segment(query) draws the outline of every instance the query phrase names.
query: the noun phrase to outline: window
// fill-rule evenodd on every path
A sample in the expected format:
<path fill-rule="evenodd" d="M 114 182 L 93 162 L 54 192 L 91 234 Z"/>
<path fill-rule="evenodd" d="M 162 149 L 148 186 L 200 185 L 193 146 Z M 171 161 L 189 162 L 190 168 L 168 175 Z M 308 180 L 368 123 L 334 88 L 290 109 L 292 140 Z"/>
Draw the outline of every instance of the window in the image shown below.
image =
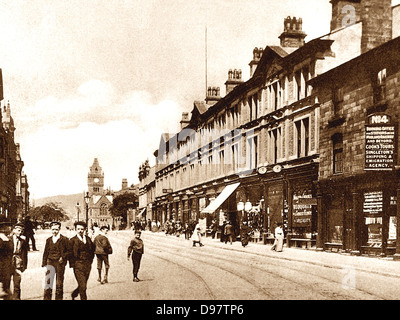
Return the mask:
<path fill-rule="evenodd" d="M 308 156 L 309 152 L 309 118 L 306 118 L 295 122 L 295 127 L 297 140 L 296 148 L 297 146 L 297 157 L 299 158 Z"/>
<path fill-rule="evenodd" d="M 333 147 L 333 172 L 334 174 L 338 174 L 343 173 L 343 136 L 340 134 L 336 134 L 332 137 Z"/>
<path fill-rule="evenodd" d="M 258 148 L 258 138 L 257 136 L 253 136 L 247 140 L 247 159 L 249 166 L 250 169 L 254 169 L 257 168 Z"/>
<path fill-rule="evenodd" d="M 295 85 L 296 99 L 299 100 L 301 99 L 301 71 L 297 71 L 295 74 Z"/>
<path fill-rule="evenodd" d="M 102 205 L 101 203 L 100 210 L 100 215 L 104 216 L 108 214 L 108 209 L 107 205 L 103 203 Z"/>
<path fill-rule="evenodd" d="M 277 163 L 278 161 L 280 149 L 279 147 L 280 143 L 281 133 L 281 129 L 279 128 L 272 130 L 269 132 L 270 144 L 271 160 L 272 158 L 273 163 Z"/>
<path fill-rule="evenodd" d="M 386 69 L 382 69 L 382 70 L 378 72 L 374 89 L 374 102 L 376 103 L 386 99 Z"/>
<path fill-rule="evenodd" d="M 343 88 L 342 88 L 337 87 L 333 89 L 333 98 L 334 114 L 336 115 L 339 111 L 341 108 L 343 104 L 344 96 L 343 92 Z"/>

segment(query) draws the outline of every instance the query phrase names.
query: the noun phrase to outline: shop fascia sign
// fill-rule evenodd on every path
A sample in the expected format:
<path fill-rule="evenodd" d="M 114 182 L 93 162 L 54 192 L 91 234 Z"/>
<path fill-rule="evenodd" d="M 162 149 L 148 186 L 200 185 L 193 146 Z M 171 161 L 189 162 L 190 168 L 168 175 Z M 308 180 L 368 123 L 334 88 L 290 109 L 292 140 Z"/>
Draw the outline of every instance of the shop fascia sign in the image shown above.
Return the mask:
<path fill-rule="evenodd" d="M 395 156 L 396 128 L 392 121 L 391 117 L 389 115 L 382 113 L 376 113 L 369 116 L 365 129 L 365 170 L 392 170 L 395 164 L 394 160 Z"/>

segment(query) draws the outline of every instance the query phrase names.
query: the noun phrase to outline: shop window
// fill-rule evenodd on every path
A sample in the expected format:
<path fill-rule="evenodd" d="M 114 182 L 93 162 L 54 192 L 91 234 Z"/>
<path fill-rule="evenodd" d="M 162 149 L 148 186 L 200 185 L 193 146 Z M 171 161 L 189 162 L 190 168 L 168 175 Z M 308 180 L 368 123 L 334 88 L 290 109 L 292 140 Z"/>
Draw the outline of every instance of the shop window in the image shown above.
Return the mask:
<path fill-rule="evenodd" d="M 377 103 L 382 101 L 386 99 L 386 68 L 381 70 L 377 73 L 376 80 L 376 82 L 374 86 L 374 102 Z"/>
<path fill-rule="evenodd" d="M 333 172 L 334 174 L 338 174 L 343 173 L 343 137 L 341 134 L 337 134 L 332 137 L 333 145 Z"/>

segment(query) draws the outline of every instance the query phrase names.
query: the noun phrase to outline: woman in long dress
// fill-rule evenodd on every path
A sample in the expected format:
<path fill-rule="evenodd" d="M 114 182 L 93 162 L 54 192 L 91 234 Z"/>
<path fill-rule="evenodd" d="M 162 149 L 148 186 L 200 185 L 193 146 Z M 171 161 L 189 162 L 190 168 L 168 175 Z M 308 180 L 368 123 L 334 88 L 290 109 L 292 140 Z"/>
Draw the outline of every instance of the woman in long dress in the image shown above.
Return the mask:
<path fill-rule="evenodd" d="M 275 229 L 275 240 L 273 245 L 271 248 L 271 250 L 273 250 L 277 252 L 282 252 L 283 248 L 284 236 L 283 228 L 282 227 L 282 223 L 278 223 L 276 228 Z"/>
<path fill-rule="evenodd" d="M 201 229 L 199 224 L 196 225 L 191 238 L 193 242 L 193 246 L 195 247 L 198 242 L 201 248 L 203 245 L 201 241 Z"/>

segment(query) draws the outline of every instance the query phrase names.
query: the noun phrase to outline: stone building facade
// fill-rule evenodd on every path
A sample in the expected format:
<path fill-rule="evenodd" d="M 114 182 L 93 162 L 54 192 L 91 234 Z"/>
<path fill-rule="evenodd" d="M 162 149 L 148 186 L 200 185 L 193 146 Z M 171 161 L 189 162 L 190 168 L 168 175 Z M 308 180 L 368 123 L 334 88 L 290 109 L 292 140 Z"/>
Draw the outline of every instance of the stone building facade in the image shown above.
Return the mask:
<path fill-rule="evenodd" d="M 340 232 L 340 227 L 328 232 L 328 219 L 334 220 L 335 213 L 326 213 L 324 193 L 331 178 L 331 163 L 327 163 L 327 141 L 335 141 L 335 155 L 340 163 L 340 133 L 333 132 L 327 139 L 325 128 L 328 120 L 328 128 L 335 128 L 343 124 L 343 119 L 325 106 L 326 92 L 333 93 L 329 77 L 320 76 L 368 54 L 370 50 L 390 40 L 392 36 L 392 9 L 390 0 L 332 0 L 331 30 L 328 34 L 306 42 L 301 18 L 285 17 L 279 46 L 271 45 L 253 50 L 253 58 L 249 64 L 251 77 L 246 81 L 242 80 L 240 69 L 229 70 L 226 84 L 226 95 L 222 97 L 218 87 L 209 87 L 205 101 L 195 101 L 190 116 L 186 113 L 182 117 L 180 133 L 162 134 L 159 147 L 156 151 L 154 211 L 158 220 L 164 223 L 167 219 L 204 221 L 207 226 L 211 219 L 232 221 L 237 232 L 242 221 L 249 221 L 261 231 L 268 235 L 276 222 L 284 222 L 288 245 L 302 246 L 315 245 L 319 248 L 338 247 L 334 240 L 325 238 L 328 233 Z M 364 124 L 349 121 L 347 129 L 352 131 L 345 141 L 361 153 L 362 146 L 359 141 L 362 136 L 361 128 Z M 333 199 L 337 207 L 331 210 L 337 213 L 344 205 L 354 212 L 354 206 L 359 206 L 358 200 L 353 203 L 346 196 Z M 361 166 L 362 155 L 353 153 L 355 158 L 345 160 L 352 171 Z M 368 100 L 369 90 L 360 88 L 357 92 L 364 102 Z M 343 93 L 343 89 L 335 88 L 338 100 Z M 342 183 L 336 188 L 333 183 L 330 187 L 341 191 Z M 394 202 L 394 195 L 384 196 Z M 359 106 L 353 102 L 351 106 L 358 110 Z M 355 193 L 351 199 L 358 199 Z"/>

